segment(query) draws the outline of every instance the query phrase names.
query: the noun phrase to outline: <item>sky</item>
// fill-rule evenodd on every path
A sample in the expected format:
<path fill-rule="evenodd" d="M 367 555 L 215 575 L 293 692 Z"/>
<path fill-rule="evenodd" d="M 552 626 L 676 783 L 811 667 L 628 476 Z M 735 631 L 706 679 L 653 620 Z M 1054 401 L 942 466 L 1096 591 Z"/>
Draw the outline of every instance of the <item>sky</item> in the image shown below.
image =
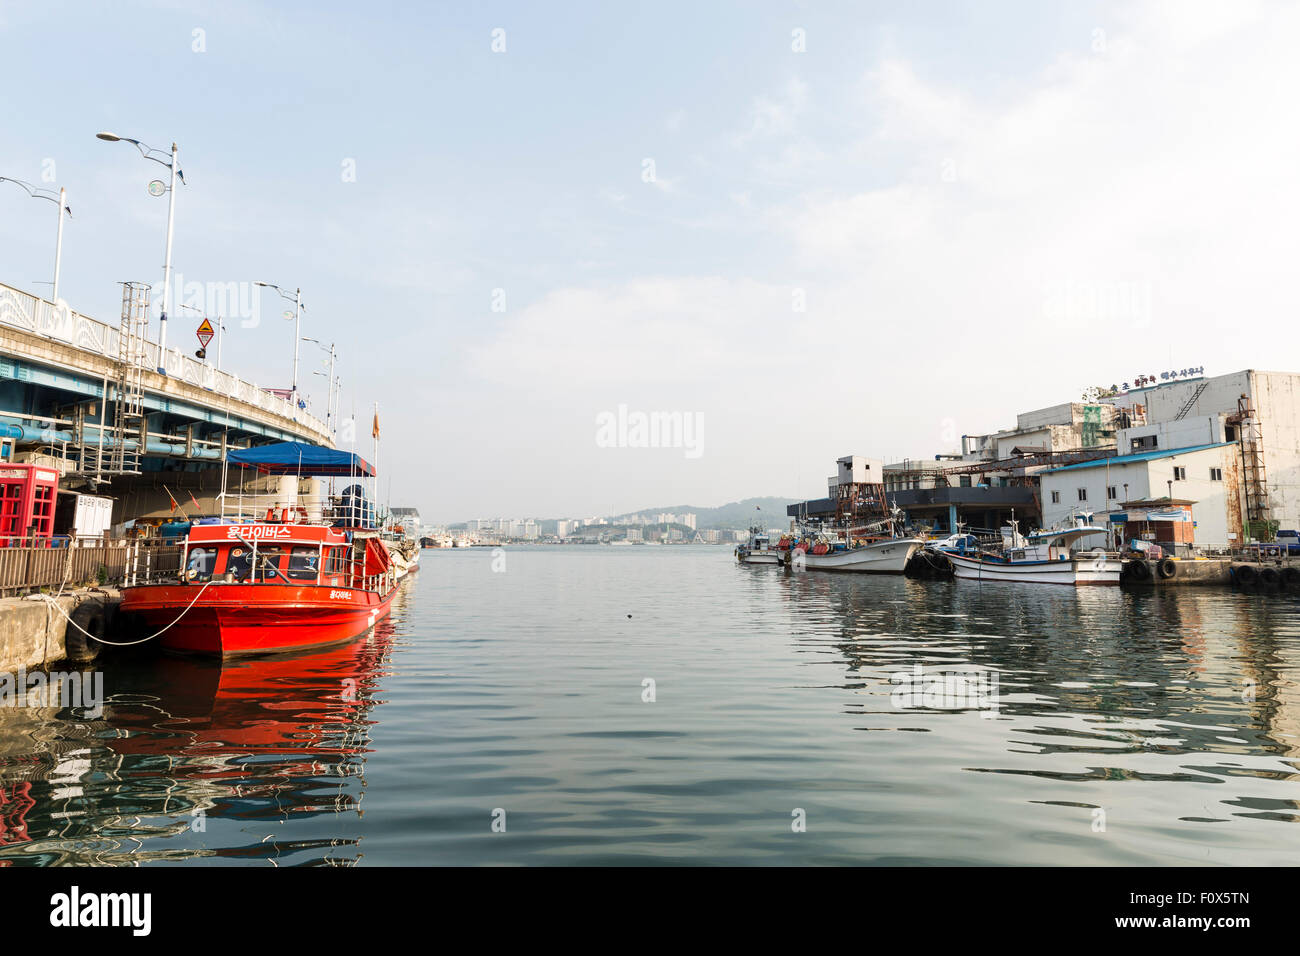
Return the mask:
<path fill-rule="evenodd" d="M 482 516 L 584 517 L 673 504 L 716 505 L 754 495 L 822 496 L 837 457 L 853 453 L 894 461 L 956 450 L 962 436 L 1013 426 L 1016 413 L 1080 398 L 1086 388 L 1187 367 L 1300 369 L 1295 346 L 1297 181 L 1300 5 L 1256 2 L 990 3 L 435 3 L 0 2 L 0 174 L 68 191 L 60 296 L 76 311 L 115 322 L 123 279 L 161 281 L 167 201 L 145 191 L 165 170 L 94 134 L 104 129 L 181 153 L 173 256 L 181 293 L 206 308 L 229 282 L 241 291 L 224 341 L 224 368 L 268 388 L 290 384 L 294 328 L 269 290 L 251 307 L 254 279 L 303 290 L 303 335 L 338 345 L 343 417 L 356 410 L 360 451 L 369 453 L 369 414 L 379 403 L 381 494 L 435 522 Z M 0 282 L 49 295 L 55 232 L 53 207 L 0 182 Z M 325 403 L 324 352 L 303 342 L 299 380 L 321 414 Z M 197 314 L 172 309 L 168 342 L 193 350 Z"/>

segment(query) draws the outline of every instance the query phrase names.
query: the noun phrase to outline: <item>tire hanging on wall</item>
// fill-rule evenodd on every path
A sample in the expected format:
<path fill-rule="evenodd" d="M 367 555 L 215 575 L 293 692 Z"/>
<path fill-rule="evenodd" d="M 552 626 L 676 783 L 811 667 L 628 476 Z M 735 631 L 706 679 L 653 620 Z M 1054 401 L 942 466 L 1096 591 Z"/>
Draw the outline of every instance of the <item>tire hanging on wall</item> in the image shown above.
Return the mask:
<path fill-rule="evenodd" d="M 1172 579 L 1177 573 L 1177 562 L 1169 557 L 1164 557 L 1157 563 L 1157 572 L 1162 579 Z"/>
<path fill-rule="evenodd" d="M 1254 584 L 1258 578 L 1255 569 L 1249 565 L 1239 565 L 1233 571 L 1233 577 L 1235 582 L 1241 586 L 1248 587 Z"/>
<path fill-rule="evenodd" d="M 71 622 L 66 626 L 65 639 L 65 651 L 67 658 L 73 661 L 83 662 L 95 660 L 103 646 L 96 638 L 106 637 L 112 610 L 104 600 L 92 599 L 80 603 L 69 616 Z"/>
<path fill-rule="evenodd" d="M 1131 563 L 1131 568 L 1130 575 L 1133 580 L 1140 583 L 1148 582 L 1151 578 L 1151 570 L 1145 559 L 1137 559 Z"/>

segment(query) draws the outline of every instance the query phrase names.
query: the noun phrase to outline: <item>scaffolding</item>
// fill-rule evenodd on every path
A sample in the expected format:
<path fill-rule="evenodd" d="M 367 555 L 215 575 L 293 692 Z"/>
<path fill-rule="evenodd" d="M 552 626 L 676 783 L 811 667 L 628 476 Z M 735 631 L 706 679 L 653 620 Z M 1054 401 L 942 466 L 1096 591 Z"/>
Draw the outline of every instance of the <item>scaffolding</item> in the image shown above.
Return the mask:
<path fill-rule="evenodd" d="M 121 321 L 118 342 L 118 376 L 115 389 L 114 410 L 111 429 L 107 435 L 101 434 L 101 447 L 106 442 L 109 447 L 107 472 L 115 474 L 139 474 L 141 459 L 145 450 L 147 430 L 144 408 L 144 372 L 147 362 L 147 332 L 149 319 L 150 285 L 139 282 L 125 282 L 123 286 Z"/>
<path fill-rule="evenodd" d="M 1228 417 L 1225 424 L 1236 427 L 1242 463 L 1241 475 L 1247 532 L 1248 536 L 1258 536 L 1258 523 L 1267 523 L 1271 516 L 1261 429 L 1259 419 L 1248 396 L 1243 394 L 1239 397 L 1237 413 Z"/>
<path fill-rule="evenodd" d="M 836 523 L 837 527 L 861 531 L 867 525 L 874 525 L 890 519 L 890 511 L 887 503 L 885 486 L 879 483 L 847 482 L 838 485 L 836 491 Z"/>
<path fill-rule="evenodd" d="M 144 369 L 148 367 L 147 340 L 151 287 L 143 282 L 124 282 L 116 368 L 104 372 L 99 403 L 79 403 L 71 409 L 72 438 L 63 449 L 68 471 L 97 485 L 107 483 L 113 475 L 141 474 L 140 465 L 147 443 L 146 418 L 144 408 Z"/>

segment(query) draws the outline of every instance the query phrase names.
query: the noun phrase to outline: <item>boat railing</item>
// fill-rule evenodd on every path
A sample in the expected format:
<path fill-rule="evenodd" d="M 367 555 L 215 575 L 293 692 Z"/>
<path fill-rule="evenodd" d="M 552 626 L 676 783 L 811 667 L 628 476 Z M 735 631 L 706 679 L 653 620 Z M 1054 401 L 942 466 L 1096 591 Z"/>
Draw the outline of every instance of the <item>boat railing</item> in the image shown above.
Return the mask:
<path fill-rule="evenodd" d="M 374 507 L 368 500 L 344 495 L 300 496 L 292 505 L 279 493 L 232 494 L 228 492 L 225 496 L 221 514 L 214 516 L 198 516 L 189 520 L 200 523 L 216 521 L 238 523 L 320 523 L 334 525 L 345 523 L 351 527 L 378 528 Z"/>

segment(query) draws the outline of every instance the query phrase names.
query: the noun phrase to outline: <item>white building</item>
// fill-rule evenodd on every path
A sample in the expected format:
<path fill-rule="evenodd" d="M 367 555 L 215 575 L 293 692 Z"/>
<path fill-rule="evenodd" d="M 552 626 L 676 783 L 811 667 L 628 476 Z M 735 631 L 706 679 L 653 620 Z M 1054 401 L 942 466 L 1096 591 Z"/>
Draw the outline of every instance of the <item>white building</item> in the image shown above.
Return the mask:
<path fill-rule="evenodd" d="M 1058 452 L 1107 447 L 1114 444 L 1117 414 L 1115 406 L 1107 400 L 1094 403 L 1070 402 L 1018 414 L 1015 428 L 984 435 L 962 435 L 961 457 L 968 462 L 1009 459 L 1019 454 L 1031 454 L 1037 452 Z"/>
<path fill-rule="evenodd" d="M 1118 432 L 1118 447 L 1121 452 L 1155 450 L 1218 442 L 1239 442 L 1243 437 L 1250 438 L 1249 429 L 1231 422 L 1245 400 L 1253 411 L 1264 468 L 1264 483 L 1270 516 L 1284 528 L 1300 527 L 1300 373 L 1244 370 L 1210 378 L 1186 379 L 1134 390 L 1111 400 L 1121 407 L 1132 408 L 1134 423 Z M 1241 461 L 1244 451 L 1239 445 L 1237 458 Z"/>
<path fill-rule="evenodd" d="M 1044 528 L 1067 521 L 1075 511 L 1092 511 L 1094 524 L 1115 527 L 1126 522 L 1126 505 L 1170 499 L 1190 501 L 1197 547 L 1222 548 L 1242 545 L 1241 505 L 1238 495 L 1239 462 L 1237 445 L 1224 442 L 1163 451 L 1156 450 L 1080 463 L 1044 471 L 1039 475 Z M 1098 540 L 1097 547 L 1107 544 Z"/>

